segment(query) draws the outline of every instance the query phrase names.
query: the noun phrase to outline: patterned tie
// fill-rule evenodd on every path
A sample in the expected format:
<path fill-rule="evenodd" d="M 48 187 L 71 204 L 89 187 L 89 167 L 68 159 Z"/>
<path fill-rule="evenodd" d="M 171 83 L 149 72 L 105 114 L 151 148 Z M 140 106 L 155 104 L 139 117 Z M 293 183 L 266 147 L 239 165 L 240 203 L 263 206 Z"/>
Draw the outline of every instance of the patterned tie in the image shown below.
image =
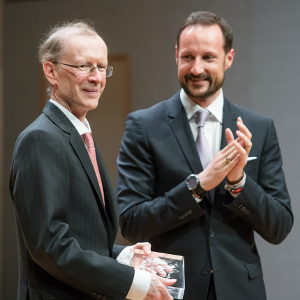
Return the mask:
<path fill-rule="evenodd" d="M 205 122 L 211 113 L 203 108 L 202 110 L 200 110 L 195 113 L 197 125 L 198 127 L 198 132 L 197 136 L 196 143 L 197 148 L 203 168 L 204 169 L 206 168 L 212 159 L 212 152 L 207 139 L 206 139 L 204 131 L 204 126 Z M 215 189 L 209 190 L 211 197 L 213 203 L 214 197 Z"/>
<path fill-rule="evenodd" d="M 105 205 L 104 195 L 103 186 L 100 175 L 96 157 L 96 153 L 92 136 L 90 132 L 88 132 L 81 135 L 81 136 L 86 147 L 90 158 L 94 169 L 96 174 L 97 179 L 100 187 L 102 197 L 104 205 Z"/>

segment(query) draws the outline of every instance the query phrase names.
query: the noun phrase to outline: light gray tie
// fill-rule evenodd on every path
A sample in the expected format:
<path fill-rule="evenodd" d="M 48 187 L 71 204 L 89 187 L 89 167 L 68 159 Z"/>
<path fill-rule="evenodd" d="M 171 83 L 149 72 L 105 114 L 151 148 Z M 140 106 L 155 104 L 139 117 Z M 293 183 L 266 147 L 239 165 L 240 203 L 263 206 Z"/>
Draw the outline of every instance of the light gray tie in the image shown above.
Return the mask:
<path fill-rule="evenodd" d="M 212 155 L 210 147 L 204 133 L 204 126 L 205 122 L 209 116 L 210 112 L 204 109 L 196 112 L 196 120 L 198 128 L 198 132 L 197 136 L 196 143 L 197 148 L 203 168 L 204 169 L 206 168 L 212 159 Z"/>
<path fill-rule="evenodd" d="M 203 109 L 196 112 L 196 120 L 198 128 L 198 132 L 197 136 L 196 143 L 197 148 L 203 168 L 204 169 L 206 168 L 212 159 L 212 152 L 207 139 L 206 139 L 204 131 L 204 125 L 210 114 L 210 112 L 204 109 Z M 212 201 L 213 203 L 214 197 L 214 189 L 213 189 L 209 191 L 211 196 Z"/>

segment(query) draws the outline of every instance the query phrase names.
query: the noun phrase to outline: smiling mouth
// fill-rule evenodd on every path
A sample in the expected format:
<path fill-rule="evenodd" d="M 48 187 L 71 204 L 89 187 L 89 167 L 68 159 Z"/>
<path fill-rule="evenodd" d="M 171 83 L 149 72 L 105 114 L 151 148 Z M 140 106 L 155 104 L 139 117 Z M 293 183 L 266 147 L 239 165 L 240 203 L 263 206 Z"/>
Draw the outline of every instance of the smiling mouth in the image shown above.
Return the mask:
<path fill-rule="evenodd" d="M 81 89 L 85 92 L 91 94 L 97 94 L 99 91 L 99 89 Z"/>
<path fill-rule="evenodd" d="M 196 85 L 202 85 L 207 82 L 209 83 L 209 80 L 208 79 L 198 78 L 187 78 L 190 83 Z"/>
<path fill-rule="evenodd" d="M 210 82 L 210 76 L 208 76 L 205 74 L 203 74 L 199 76 L 194 76 L 191 74 L 190 74 L 186 76 L 186 80 L 191 82 L 192 84 L 196 84 L 200 85 L 205 83 L 206 82 Z"/>

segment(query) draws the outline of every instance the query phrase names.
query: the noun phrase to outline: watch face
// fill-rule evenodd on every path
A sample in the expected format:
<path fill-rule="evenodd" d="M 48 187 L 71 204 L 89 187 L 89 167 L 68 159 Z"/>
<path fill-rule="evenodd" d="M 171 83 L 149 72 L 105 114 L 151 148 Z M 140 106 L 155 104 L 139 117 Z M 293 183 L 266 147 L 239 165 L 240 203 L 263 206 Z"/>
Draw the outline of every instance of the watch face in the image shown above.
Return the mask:
<path fill-rule="evenodd" d="M 197 181 L 195 177 L 191 177 L 188 181 L 188 184 L 191 189 L 194 189 L 197 185 Z"/>

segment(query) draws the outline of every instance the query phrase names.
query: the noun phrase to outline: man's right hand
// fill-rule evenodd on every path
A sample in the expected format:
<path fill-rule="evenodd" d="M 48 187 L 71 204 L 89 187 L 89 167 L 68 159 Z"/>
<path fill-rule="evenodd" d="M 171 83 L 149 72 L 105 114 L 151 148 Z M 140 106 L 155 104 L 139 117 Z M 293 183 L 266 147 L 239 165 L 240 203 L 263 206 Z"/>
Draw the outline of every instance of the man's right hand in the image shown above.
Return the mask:
<path fill-rule="evenodd" d="M 198 177 L 200 181 L 201 186 L 204 190 L 208 191 L 218 186 L 227 175 L 237 164 L 239 162 L 240 156 L 236 150 L 236 146 L 234 142 L 231 142 L 224 148 L 216 154 L 205 170 L 198 174 Z M 229 164 L 226 160 L 226 157 L 230 159 Z"/>
<path fill-rule="evenodd" d="M 166 285 L 171 285 L 175 283 L 177 279 L 166 279 L 158 276 L 152 273 L 151 276 L 151 280 L 149 289 L 144 300 L 173 300 L 173 299 L 167 290 L 165 286 Z"/>

